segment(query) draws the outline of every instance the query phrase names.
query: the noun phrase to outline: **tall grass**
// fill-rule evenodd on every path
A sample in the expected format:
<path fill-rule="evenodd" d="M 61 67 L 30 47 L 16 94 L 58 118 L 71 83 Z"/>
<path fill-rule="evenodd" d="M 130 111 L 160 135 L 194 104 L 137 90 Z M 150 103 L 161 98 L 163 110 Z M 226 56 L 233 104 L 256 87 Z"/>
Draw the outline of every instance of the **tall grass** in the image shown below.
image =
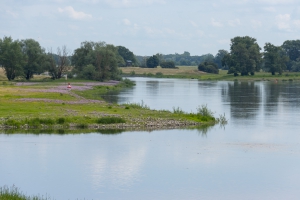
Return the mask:
<path fill-rule="evenodd" d="M 51 198 L 46 195 L 45 198 L 43 195 L 42 197 L 38 196 L 27 196 L 21 192 L 19 190 L 17 187 L 13 186 L 9 188 L 6 186 L 2 187 L 0 187 L 0 200 L 51 200 L 49 199 Z"/>
<path fill-rule="evenodd" d="M 98 119 L 97 118 L 96 123 L 101 124 L 113 124 L 119 123 L 123 123 L 127 122 L 123 119 L 119 117 L 103 117 Z"/>
<path fill-rule="evenodd" d="M 126 107 L 129 107 L 139 109 L 148 109 L 149 111 L 150 107 L 149 106 L 145 104 L 143 100 L 142 99 L 141 103 L 128 103 L 122 104 Z"/>

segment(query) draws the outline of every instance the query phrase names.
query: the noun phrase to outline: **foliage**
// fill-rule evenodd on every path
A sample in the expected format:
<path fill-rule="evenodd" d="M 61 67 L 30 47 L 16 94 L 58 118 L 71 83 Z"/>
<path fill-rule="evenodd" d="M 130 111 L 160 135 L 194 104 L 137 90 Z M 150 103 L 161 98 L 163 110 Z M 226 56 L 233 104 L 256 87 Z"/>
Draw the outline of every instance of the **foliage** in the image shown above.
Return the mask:
<path fill-rule="evenodd" d="M 103 81 L 111 79 L 115 80 L 119 80 L 120 78 L 119 76 L 120 72 L 118 69 L 118 65 L 124 64 L 124 59 L 118 54 L 118 48 L 112 45 L 108 45 L 103 42 L 97 42 L 99 43 L 91 42 L 83 42 L 80 48 L 76 49 L 72 58 L 72 61 L 74 65 L 74 71 L 79 74 L 84 71 L 80 76 L 87 77 L 91 80 Z M 94 66 L 94 72 L 91 66 Z M 93 72 L 93 75 L 90 73 Z"/>
<path fill-rule="evenodd" d="M 246 37 L 236 37 L 232 39 L 231 38 L 231 42 L 230 53 L 225 55 L 222 61 L 223 64 L 229 69 L 228 73 L 230 74 L 234 73 L 235 77 L 240 72 L 242 76 L 245 75 L 249 75 L 250 72 L 252 76 L 256 72 L 260 70 L 260 66 L 262 61 L 262 56 L 260 52 L 260 48 L 256 41 L 256 39 L 248 36 L 244 36 Z"/>
<path fill-rule="evenodd" d="M 205 62 L 200 64 L 199 63 L 198 69 L 199 71 L 203 71 L 204 72 L 218 74 L 219 72 L 217 64 L 216 64 L 212 62 Z"/>
<path fill-rule="evenodd" d="M 27 196 L 21 192 L 19 190 L 17 187 L 13 186 L 9 188 L 6 186 L 2 187 L 0 187 L 0 199 L 3 200 L 46 200 L 51 198 L 46 195 L 45 197 L 35 196 Z"/>
<path fill-rule="evenodd" d="M 42 67 L 43 64 L 46 57 L 45 58 L 45 53 L 38 42 L 32 39 L 25 39 L 27 40 L 22 40 L 20 44 L 25 58 L 25 62 L 23 66 L 23 74 L 27 81 L 28 80 L 32 78 L 34 74 L 42 73 L 44 69 Z"/>
<path fill-rule="evenodd" d="M 152 55 L 154 56 L 149 57 L 146 62 L 148 68 L 156 68 L 159 64 L 159 60 L 157 56 L 156 55 Z"/>
<path fill-rule="evenodd" d="M 289 61 L 287 63 L 287 70 L 292 70 L 292 66 L 296 63 L 293 62 L 297 62 L 297 61 L 300 57 L 300 40 L 288 40 L 283 43 L 282 48 L 285 52 L 288 57 L 289 57 Z M 295 70 L 295 67 L 294 68 Z"/>
<path fill-rule="evenodd" d="M 288 58 L 283 51 L 281 47 L 279 47 L 275 46 L 270 43 L 266 43 L 264 47 L 264 59 L 263 57 L 264 63 L 264 68 L 268 71 L 272 73 L 272 75 L 275 75 L 275 72 L 279 72 L 277 73 L 282 74 L 283 70 L 287 69 L 286 68 L 286 63 L 288 60 Z"/>
<path fill-rule="evenodd" d="M 299 72 L 300 70 L 300 61 L 298 58 L 297 61 L 293 61 L 291 62 L 292 64 L 291 71 L 295 72 Z"/>
<path fill-rule="evenodd" d="M 222 49 L 221 51 L 220 49 L 214 58 L 214 63 L 216 63 L 219 69 L 223 68 L 225 67 L 223 62 L 222 61 L 224 57 L 224 56 L 228 54 L 228 51 Z"/>
<path fill-rule="evenodd" d="M 165 62 L 161 62 L 160 65 L 162 68 L 175 68 L 175 63 L 172 61 L 163 61 Z"/>
<path fill-rule="evenodd" d="M 0 39 L 0 64 L 5 70 L 6 77 L 7 77 L 9 81 L 13 80 L 17 77 L 23 75 L 23 71 L 22 67 L 25 63 L 25 58 L 21 48 L 20 42 L 18 40 L 12 41 L 14 40 L 10 37 L 5 37 L 2 39 Z"/>
<path fill-rule="evenodd" d="M 213 112 L 208 109 L 207 105 L 202 105 L 198 107 L 197 110 L 197 114 L 201 115 L 202 116 L 209 117 L 213 117 Z"/>
<path fill-rule="evenodd" d="M 135 55 L 130 50 L 123 46 L 117 46 L 118 51 L 119 55 L 123 58 L 124 62 L 125 63 L 121 63 L 121 66 L 125 66 L 126 61 L 130 60 L 130 62 L 131 60 L 134 66 L 137 65 L 137 61 Z"/>
<path fill-rule="evenodd" d="M 98 119 L 97 118 L 96 123 L 101 124 L 113 124 L 119 123 L 123 123 L 127 122 L 123 119 L 119 117 L 103 117 Z"/>

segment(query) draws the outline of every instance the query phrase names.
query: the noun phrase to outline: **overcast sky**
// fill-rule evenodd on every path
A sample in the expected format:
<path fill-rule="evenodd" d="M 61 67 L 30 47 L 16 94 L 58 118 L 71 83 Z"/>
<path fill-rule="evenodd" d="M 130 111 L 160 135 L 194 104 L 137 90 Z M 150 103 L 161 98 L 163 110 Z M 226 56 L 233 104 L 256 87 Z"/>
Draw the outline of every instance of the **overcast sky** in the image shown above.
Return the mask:
<path fill-rule="evenodd" d="M 51 0 L 0 0 L 0 37 L 10 36 L 14 39 L 26 39 L 31 38 L 36 40 L 46 49 L 55 49 L 59 46 L 66 45 L 70 52 L 79 47 L 82 41 L 103 41 L 109 44 L 120 45 L 127 47 L 137 55 L 150 55 L 158 53 L 167 54 L 189 52 L 193 55 L 200 55 L 208 53 L 216 54 L 219 49 L 230 49 L 230 39 L 236 36 L 248 36 L 256 38 L 262 49 L 266 41 L 279 46 L 286 40 L 300 39 L 300 0 L 294 0 Z"/>

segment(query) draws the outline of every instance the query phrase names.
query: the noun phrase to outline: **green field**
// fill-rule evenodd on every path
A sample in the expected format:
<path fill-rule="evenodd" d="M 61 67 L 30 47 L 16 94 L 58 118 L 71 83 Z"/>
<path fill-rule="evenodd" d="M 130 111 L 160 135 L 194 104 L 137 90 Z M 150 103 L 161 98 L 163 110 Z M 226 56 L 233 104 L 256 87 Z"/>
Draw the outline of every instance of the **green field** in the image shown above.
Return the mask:
<path fill-rule="evenodd" d="M 236 77 L 232 74 L 227 74 L 228 70 L 220 70 L 218 74 L 212 74 L 199 71 L 196 66 L 179 66 L 178 69 L 164 69 L 159 67 L 157 68 L 149 68 L 127 67 L 122 67 L 121 70 L 125 76 L 142 76 L 147 77 L 170 78 L 189 78 L 203 80 L 227 80 L 252 81 L 256 80 L 267 81 L 276 81 L 276 79 L 279 81 L 293 81 L 300 80 L 300 72 L 285 72 L 281 75 L 273 75 L 268 72 L 256 72 L 254 76 L 248 75 L 250 76 L 236 76 Z"/>
<path fill-rule="evenodd" d="M 216 119 L 211 116 L 205 116 L 198 113 L 184 113 L 178 108 L 172 112 L 163 110 L 151 110 L 142 102 L 122 105 L 106 103 L 101 97 L 102 94 L 113 91 L 119 91 L 126 87 L 130 87 L 130 82 L 123 81 L 116 85 L 102 85 L 95 86 L 88 90 L 79 90 L 73 89 L 69 91 L 60 88 L 66 88 L 66 84 L 63 80 L 44 82 L 40 82 L 36 81 L 22 83 L 18 82 L 0 82 L 0 125 L 1 129 L 14 128 L 29 129 L 33 128 L 40 129 L 61 129 L 92 128 L 96 129 L 105 128 L 124 128 L 128 127 L 135 128 L 173 128 L 186 126 L 195 126 L 215 123 Z M 79 87 L 88 83 L 77 80 L 68 80 L 73 87 Z"/>

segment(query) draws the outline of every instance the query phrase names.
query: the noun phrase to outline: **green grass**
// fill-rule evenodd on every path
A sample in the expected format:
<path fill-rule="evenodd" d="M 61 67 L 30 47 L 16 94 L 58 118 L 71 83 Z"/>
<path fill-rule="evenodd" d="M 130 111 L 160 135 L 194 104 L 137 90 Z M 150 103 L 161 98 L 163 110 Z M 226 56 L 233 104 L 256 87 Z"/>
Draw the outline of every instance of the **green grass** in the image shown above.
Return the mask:
<path fill-rule="evenodd" d="M 174 112 L 159 110 L 151 110 L 143 101 L 140 103 L 130 103 L 122 105 L 110 104 L 104 102 L 96 103 L 76 104 L 66 103 L 69 101 L 75 101 L 77 97 L 65 94 L 55 93 L 31 92 L 29 89 L 33 88 L 38 89 L 45 87 L 46 82 L 45 85 L 17 86 L 8 84 L 0 85 L 0 127 L 22 128 L 49 129 L 53 127 L 60 129 L 72 127 L 83 128 L 89 128 L 90 125 L 123 123 L 142 126 L 147 122 L 148 118 L 159 120 L 170 120 L 186 121 L 184 120 L 208 123 L 214 123 L 214 118 L 202 118 L 190 113 L 181 113 L 179 108 Z M 82 91 L 71 90 L 82 97 L 89 99 L 101 99 L 101 95 L 111 91 L 119 91 L 126 87 L 130 87 L 134 84 L 129 80 L 125 80 L 118 85 L 112 86 L 97 86 L 90 90 Z M 39 98 L 61 100 L 65 103 L 45 102 L 35 100 L 31 102 L 18 100 L 21 98 Z M 60 84 L 56 82 L 55 84 Z"/>
<path fill-rule="evenodd" d="M 30 196 L 26 195 L 19 191 L 19 189 L 17 187 L 13 186 L 9 188 L 5 186 L 4 187 L 0 187 L 0 200 L 50 200 L 50 196 L 49 198 L 46 194 L 45 198 L 44 196 Z"/>
<path fill-rule="evenodd" d="M 112 124 L 121 123 L 125 123 L 127 122 L 123 119 L 119 117 L 115 117 L 114 116 L 110 117 L 103 117 L 96 120 L 96 123 L 101 124 Z"/>

